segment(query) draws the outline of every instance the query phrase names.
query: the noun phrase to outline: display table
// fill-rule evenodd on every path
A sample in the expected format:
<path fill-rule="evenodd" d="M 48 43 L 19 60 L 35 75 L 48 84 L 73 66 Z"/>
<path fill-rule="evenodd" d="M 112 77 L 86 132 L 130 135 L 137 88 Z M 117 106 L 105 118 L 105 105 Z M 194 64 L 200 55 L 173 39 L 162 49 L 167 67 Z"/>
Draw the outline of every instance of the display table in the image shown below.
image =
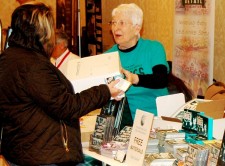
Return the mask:
<path fill-rule="evenodd" d="M 83 152 L 84 154 L 92 157 L 98 160 L 102 161 L 102 166 L 106 166 L 106 164 L 112 166 L 128 166 L 124 163 L 120 163 L 120 162 L 108 157 L 103 156 L 95 152 L 89 150 L 89 148 L 84 146 L 83 148 Z"/>

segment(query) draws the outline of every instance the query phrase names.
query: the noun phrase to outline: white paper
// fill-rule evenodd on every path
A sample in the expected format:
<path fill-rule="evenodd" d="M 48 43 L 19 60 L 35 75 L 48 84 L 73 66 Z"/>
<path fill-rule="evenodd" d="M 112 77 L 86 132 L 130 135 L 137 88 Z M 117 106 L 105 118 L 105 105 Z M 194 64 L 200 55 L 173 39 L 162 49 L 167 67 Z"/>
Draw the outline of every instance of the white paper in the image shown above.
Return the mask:
<path fill-rule="evenodd" d="M 176 93 L 178 94 L 174 94 L 162 96 L 156 98 L 156 102 L 158 115 L 160 118 L 160 116 L 164 116 L 171 117 L 179 108 L 185 104 L 185 98 L 183 93 Z"/>

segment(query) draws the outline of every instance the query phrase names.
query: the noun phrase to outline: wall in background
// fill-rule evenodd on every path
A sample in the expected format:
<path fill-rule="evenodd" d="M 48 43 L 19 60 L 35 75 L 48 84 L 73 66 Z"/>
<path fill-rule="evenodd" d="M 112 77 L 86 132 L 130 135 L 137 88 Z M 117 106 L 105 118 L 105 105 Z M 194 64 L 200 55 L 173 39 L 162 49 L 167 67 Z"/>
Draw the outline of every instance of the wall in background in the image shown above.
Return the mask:
<path fill-rule="evenodd" d="M 3 29 L 7 29 L 10 26 L 11 22 L 11 15 L 13 12 L 15 8 L 19 6 L 19 3 L 15 0 L 9 0 L 11 1 L 4 0 L 0 0 L 0 18 L 2 22 Z M 46 4 L 51 6 L 53 11 L 54 17 L 56 17 L 56 1 L 54 0 L 55 1 L 43 0 L 35 0 L 41 2 L 42 2 Z M 5 41 L 5 36 L 3 36 L 3 43 L 5 42 L 4 39 Z"/>
<path fill-rule="evenodd" d="M 225 83 L 225 66 L 224 68 L 225 62 L 225 16 L 225 1 L 223 0 L 216 0 L 216 4 L 215 9 L 216 7 L 215 16 L 215 31 L 214 56 L 214 78 L 219 81 L 221 81 Z"/>
<path fill-rule="evenodd" d="M 9 0 L 11 1 L 4 0 L 0 0 L 0 5 L 1 3 L 0 10 L 0 19 L 2 20 L 3 28 L 7 28 L 10 25 L 11 21 L 11 15 L 13 12 L 15 8 L 19 6 L 19 3 L 15 0 Z M 54 0 L 55 1 L 43 0 L 37 0 L 35 1 L 39 1 L 51 6 L 53 10 L 54 14 L 55 17 L 56 5 L 56 1 Z"/>

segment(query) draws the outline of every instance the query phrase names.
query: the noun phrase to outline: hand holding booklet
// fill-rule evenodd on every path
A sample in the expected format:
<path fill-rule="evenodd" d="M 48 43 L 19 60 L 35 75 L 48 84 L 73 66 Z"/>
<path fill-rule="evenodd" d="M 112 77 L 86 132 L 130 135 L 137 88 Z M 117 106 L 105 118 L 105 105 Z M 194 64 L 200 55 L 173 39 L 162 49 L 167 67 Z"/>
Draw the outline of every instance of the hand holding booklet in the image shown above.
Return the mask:
<path fill-rule="evenodd" d="M 121 90 L 121 91 L 126 92 L 129 88 L 131 85 L 131 83 L 123 78 L 122 79 L 122 75 L 119 76 L 113 77 L 112 77 L 105 79 L 107 80 L 106 83 L 109 83 L 114 80 L 119 80 L 119 81 L 114 87 Z M 117 96 L 119 98 L 123 98 L 125 95 L 123 92 L 121 95 Z"/>
<path fill-rule="evenodd" d="M 115 78 L 121 80 L 114 86 L 117 88 L 123 91 L 124 92 L 126 92 L 129 88 L 131 85 L 131 83 L 130 82 L 126 80 L 121 77 L 117 77 L 119 78 Z"/>

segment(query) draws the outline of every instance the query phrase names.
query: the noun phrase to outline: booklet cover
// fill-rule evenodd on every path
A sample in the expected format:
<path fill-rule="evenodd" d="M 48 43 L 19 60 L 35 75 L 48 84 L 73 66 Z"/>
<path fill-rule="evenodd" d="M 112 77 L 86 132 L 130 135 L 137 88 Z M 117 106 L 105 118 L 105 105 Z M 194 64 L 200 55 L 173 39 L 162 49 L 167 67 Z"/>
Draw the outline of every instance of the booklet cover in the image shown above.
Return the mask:
<path fill-rule="evenodd" d="M 187 109 L 185 109 L 184 112 L 182 122 L 182 129 L 189 131 L 191 131 L 195 133 L 197 133 L 197 117 L 199 114 L 203 114 L 201 112 L 193 110 Z"/>
<path fill-rule="evenodd" d="M 75 59 L 68 62 L 67 70 L 66 74 L 68 78 L 71 82 L 76 93 L 80 92 L 93 86 L 104 84 L 108 83 L 108 79 L 109 81 L 111 77 L 116 77 L 120 76 L 122 77 L 120 60 L 118 52 L 113 52 L 109 53 L 101 54 L 98 55 L 81 58 Z M 125 89 L 129 87 L 130 86 L 124 83 L 116 86 L 123 88 L 121 89 Z"/>

